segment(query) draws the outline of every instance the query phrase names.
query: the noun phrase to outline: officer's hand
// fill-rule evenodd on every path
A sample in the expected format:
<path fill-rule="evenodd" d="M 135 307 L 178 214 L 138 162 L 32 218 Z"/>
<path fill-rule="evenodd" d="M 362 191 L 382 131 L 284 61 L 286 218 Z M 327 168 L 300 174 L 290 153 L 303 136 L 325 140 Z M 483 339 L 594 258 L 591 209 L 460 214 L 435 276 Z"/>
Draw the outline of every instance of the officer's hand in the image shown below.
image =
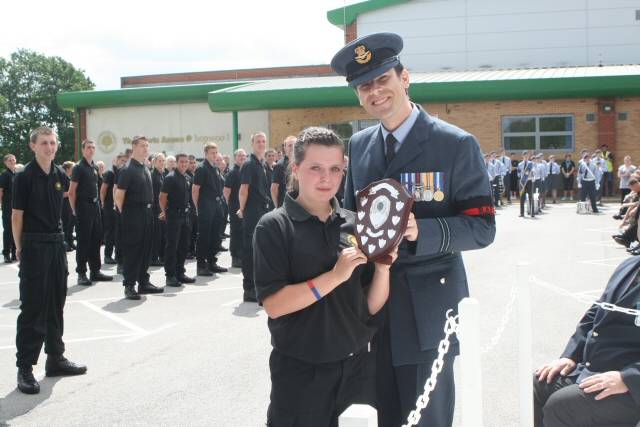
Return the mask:
<path fill-rule="evenodd" d="M 417 240 L 419 231 L 415 217 L 415 216 L 412 211 L 409 216 L 407 227 L 405 231 L 404 236 L 407 240 L 411 241 L 415 241 Z"/>
<path fill-rule="evenodd" d="M 579 386 L 585 393 L 589 393 L 600 392 L 595 396 L 595 400 L 601 400 L 612 395 L 625 393 L 629 391 L 628 387 L 625 384 L 619 371 L 611 371 L 594 375 L 581 382 Z"/>
<path fill-rule="evenodd" d="M 242 219 L 243 217 L 243 210 L 239 209 L 238 209 L 236 213 L 237 216 Z"/>
<path fill-rule="evenodd" d="M 360 265 L 365 264 L 367 261 L 366 257 L 360 249 L 356 247 L 350 247 L 343 249 L 333 269 L 333 271 L 340 283 L 347 281 L 351 276 L 355 268 Z"/>
<path fill-rule="evenodd" d="M 576 362 L 570 359 L 566 358 L 559 358 L 538 368 L 535 373 L 539 382 L 543 382 L 546 378 L 547 383 L 551 383 L 554 379 L 558 373 L 563 376 L 565 376 L 572 372 L 575 368 Z"/>
<path fill-rule="evenodd" d="M 163 222 L 166 218 L 166 216 L 164 211 L 161 211 L 158 217 L 158 219 L 162 220 Z"/>

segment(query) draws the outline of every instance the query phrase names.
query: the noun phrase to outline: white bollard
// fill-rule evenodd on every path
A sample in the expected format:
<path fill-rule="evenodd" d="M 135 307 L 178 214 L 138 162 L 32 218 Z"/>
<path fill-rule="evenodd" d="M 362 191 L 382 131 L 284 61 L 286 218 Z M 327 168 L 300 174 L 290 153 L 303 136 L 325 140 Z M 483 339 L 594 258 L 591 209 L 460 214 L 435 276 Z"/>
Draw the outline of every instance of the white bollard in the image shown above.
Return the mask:
<path fill-rule="evenodd" d="M 377 427 L 377 413 L 375 409 L 368 405 L 362 404 L 354 404 L 345 410 L 339 417 L 339 427 Z"/>
<path fill-rule="evenodd" d="M 479 328 L 480 323 L 479 302 L 473 298 L 464 298 L 459 304 L 458 308 L 459 318 L 459 324 L 458 339 L 460 343 L 460 364 L 462 383 L 460 387 L 461 391 L 461 402 L 462 410 L 461 423 L 462 427 L 483 427 L 482 396 L 480 333 Z"/>
<path fill-rule="evenodd" d="M 531 297 L 531 285 L 527 273 L 529 264 L 525 262 L 519 262 L 516 267 L 517 293 L 518 329 L 518 373 L 519 395 L 519 406 L 520 410 L 519 423 L 519 427 L 533 427 L 533 388 L 532 377 L 533 373 L 532 360 L 532 346 Z"/>

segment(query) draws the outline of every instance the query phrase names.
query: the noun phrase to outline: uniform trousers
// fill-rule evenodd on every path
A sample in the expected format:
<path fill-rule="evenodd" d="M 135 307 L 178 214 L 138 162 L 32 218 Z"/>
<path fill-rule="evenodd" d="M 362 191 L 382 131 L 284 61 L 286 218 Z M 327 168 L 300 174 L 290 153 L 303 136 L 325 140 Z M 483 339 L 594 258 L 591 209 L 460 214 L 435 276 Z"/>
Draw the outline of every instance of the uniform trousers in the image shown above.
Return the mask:
<path fill-rule="evenodd" d="M 595 181 L 587 181 L 583 180 L 581 183 L 580 199 L 582 202 L 586 201 L 587 196 L 590 200 L 593 212 L 598 212 L 597 203 L 596 205 L 597 193 L 596 188 Z"/>
<path fill-rule="evenodd" d="M 125 204 L 121 218 L 121 246 L 123 262 L 123 284 L 126 286 L 134 286 L 136 281 L 140 286 L 149 283 L 149 276 L 148 271 L 151 249 L 153 225 L 153 215 L 151 207 L 143 204 L 139 205 L 130 204 L 130 205 Z"/>
<path fill-rule="evenodd" d="M 189 212 L 169 208 L 166 212 L 166 244 L 164 254 L 164 263 L 165 273 L 167 277 L 176 277 L 183 276 L 186 270 L 184 266 L 188 250 L 191 230 L 189 220 Z"/>
<path fill-rule="evenodd" d="M 372 353 L 365 350 L 341 361 L 317 364 L 310 363 L 289 357 L 273 349 L 269 361 L 272 385 L 266 426 L 271 427 L 338 427 L 338 416 L 351 405 L 357 403 L 375 406 L 375 361 Z"/>
<path fill-rule="evenodd" d="M 164 256 L 166 225 L 165 221 L 159 219 L 160 212 L 159 207 L 157 210 L 153 208 L 153 216 L 154 220 L 153 227 L 153 233 L 151 255 L 151 260 L 156 260 L 163 259 Z"/>
<path fill-rule="evenodd" d="M 114 244 L 115 259 L 119 265 L 123 262 L 122 257 L 122 214 L 116 210 L 115 213 L 115 230 L 114 235 L 115 239 Z"/>
<path fill-rule="evenodd" d="M 15 254 L 16 250 L 12 232 L 12 224 L 11 220 L 12 214 L 12 209 L 9 207 L 3 207 L 2 212 L 3 238 L 3 248 L 2 252 L 4 256 L 10 256 Z"/>
<path fill-rule="evenodd" d="M 77 222 L 76 218 L 72 213 L 70 205 L 68 198 L 64 198 L 63 201 L 61 216 L 65 238 L 66 243 L 71 246 L 74 240 L 73 235 L 74 228 L 76 227 Z"/>
<path fill-rule="evenodd" d="M 530 209 L 531 217 L 535 217 L 534 201 L 533 196 L 533 183 L 530 179 L 525 185 L 524 191 L 520 191 L 520 215 L 524 217 L 525 204 L 526 196 L 528 195 L 529 202 L 528 202 Z"/>
<path fill-rule="evenodd" d="M 534 427 L 635 427 L 640 420 L 640 406 L 636 404 L 629 393 L 614 395 L 598 401 L 594 399 L 598 392 L 588 394 L 583 392 L 576 383 L 577 375 L 565 377 L 559 376 L 550 384 L 545 381 L 539 382 L 534 374 Z"/>
<path fill-rule="evenodd" d="M 90 271 L 94 273 L 99 272 L 101 266 L 100 249 L 103 234 L 100 207 L 98 203 L 78 200 L 76 204 L 77 229 L 76 272 L 82 274 L 87 273 L 87 262 L 89 265 Z"/>
<path fill-rule="evenodd" d="M 508 202 L 511 202 L 511 193 L 512 189 L 511 184 L 512 179 L 511 178 L 511 172 L 507 173 L 506 174 L 503 179 L 504 185 L 504 190 Z"/>
<path fill-rule="evenodd" d="M 202 201 L 198 210 L 198 225 L 197 258 L 199 262 L 206 261 L 215 264 L 217 261 L 217 255 L 220 247 L 224 224 L 222 204 L 218 201 L 212 201 Z"/>
<path fill-rule="evenodd" d="M 230 253 L 233 258 L 241 258 L 243 249 L 243 228 L 242 219 L 238 217 L 235 212 L 230 212 L 229 216 L 230 228 L 230 242 L 229 246 Z"/>
<path fill-rule="evenodd" d="M 243 213 L 243 251 L 242 262 L 243 288 L 244 292 L 254 296 L 255 293 L 253 261 L 253 237 L 256 226 L 262 216 L 268 212 L 266 208 L 259 209 L 254 206 L 251 207 L 247 206 Z"/>
<path fill-rule="evenodd" d="M 113 204 L 106 204 L 103 210 L 103 218 L 104 240 L 104 257 L 112 257 L 115 244 L 116 222 L 117 219 L 115 210 L 113 208 Z"/>
<path fill-rule="evenodd" d="M 198 228 L 197 224 L 198 218 L 195 207 L 190 203 L 190 214 L 191 235 L 189 247 L 189 252 L 194 255 L 196 254 L 196 245 L 198 234 Z"/>
<path fill-rule="evenodd" d="M 64 354 L 65 346 L 62 339 L 64 326 L 63 319 L 63 309 L 66 301 L 68 268 L 65 250 L 63 244 L 64 237 L 62 233 L 24 233 L 21 254 L 19 275 L 20 313 L 17 319 L 16 348 L 16 367 L 27 367 L 37 364 L 38 358 L 44 342 L 45 353 L 55 356 Z"/>
<path fill-rule="evenodd" d="M 399 427 L 407 422 L 407 417 L 416 407 L 416 400 L 424 391 L 425 382 L 430 375 L 433 362 L 438 356 L 437 349 L 429 351 L 429 356 L 425 363 L 397 366 L 393 367 L 389 321 L 387 320 L 382 328 L 378 333 L 374 345 L 377 357 L 377 380 L 376 384 L 377 394 L 378 422 L 380 427 Z M 455 403 L 455 389 L 453 365 L 458 345 L 452 345 L 444 359 L 444 367 L 437 379 L 437 386 L 431 394 L 428 406 L 422 411 L 420 420 L 417 426 L 422 427 L 448 427 L 452 426 Z"/>

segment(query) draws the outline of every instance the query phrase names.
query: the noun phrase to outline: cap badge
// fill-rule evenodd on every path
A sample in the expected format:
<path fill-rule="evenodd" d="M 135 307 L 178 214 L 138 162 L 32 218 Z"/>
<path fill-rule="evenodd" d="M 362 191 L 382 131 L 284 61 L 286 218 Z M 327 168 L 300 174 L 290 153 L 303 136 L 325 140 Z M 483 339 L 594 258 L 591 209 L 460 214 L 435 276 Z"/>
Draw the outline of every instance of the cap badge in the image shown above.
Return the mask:
<path fill-rule="evenodd" d="M 356 53 L 355 60 L 358 64 L 364 64 L 368 63 L 371 59 L 372 57 L 372 53 L 363 45 L 359 45 L 354 49 L 355 55 Z"/>

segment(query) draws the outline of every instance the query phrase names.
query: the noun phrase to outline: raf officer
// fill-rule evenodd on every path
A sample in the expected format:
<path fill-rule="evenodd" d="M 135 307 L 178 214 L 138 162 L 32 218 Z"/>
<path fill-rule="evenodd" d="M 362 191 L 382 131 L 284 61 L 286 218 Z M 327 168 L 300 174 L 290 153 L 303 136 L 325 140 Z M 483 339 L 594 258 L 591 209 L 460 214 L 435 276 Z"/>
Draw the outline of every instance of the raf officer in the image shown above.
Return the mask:
<path fill-rule="evenodd" d="M 153 169 L 151 173 L 153 190 L 153 211 L 154 219 L 152 243 L 151 256 L 151 260 L 150 265 L 155 266 L 159 266 L 164 265 L 163 261 L 163 253 L 165 241 L 165 222 L 159 218 L 161 211 L 159 203 L 159 197 L 165 174 L 165 156 L 161 153 L 157 153 L 152 159 Z M 174 168 L 167 173 L 169 173 L 176 169 Z"/>
<path fill-rule="evenodd" d="M 68 270 L 61 221 L 63 194 L 68 178 L 62 169 L 53 163 L 58 146 L 56 133 L 51 128 L 41 127 L 31 132 L 29 146 L 35 154 L 35 160 L 28 163 L 22 172 L 16 175 L 13 194 L 12 226 L 19 265 L 20 313 L 17 320 L 16 346 L 17 350 L 18 388 L 22 393 L 37 394 L 41 389 L 33 374 L 32 366 L 36 364 L 43 344 L 47 355 L 45 370 L 47 376 L 77 375 L 86 373 L 87 367 L 75 364 L 64 357 L 65 347 L 63 340 L 63 310 L 66 299 Z"/>
<path fill-rule="evenodd" d="M 0 176 L 0 195 L 2 211 L 3 239 L 3 254 L 5 263 L 10 263 L 16 260 L 15 244 L 13 238 L 11 226 L 12 204 L 12 189 L 15 173 L 16 159 L 13 154 L 8 154 L 4 156 L 4 162 L 6 169 Z"/>
<path fill-rule="evenodd" d="M 161 211 L 160 218 L 166 221 L 166 242 L 164 263 L 167 286 L 179 287 L 183 283 L 194 283 L 196 279 L 186 276 L 184 265 L 188 250 L 191 230 L 189 221 L 190 191 L 191 187 L 186 172 L 189 162 L 187 154 L 181 153 L 176 156 L 176 168 L 165 177 L 159 196 L 159 203 Z"/>
<path fill-rule="evenodd" d="M 239 207 L 237 214 L 243 221 L 243 253 L 242 262 L 243 284 L 243 300 L 249 302 L 257 302 L 253 277 L 253 252 L 252 241 L 255 228 L 260 218 L 272 209 L 272 202 L 270 194 L 270 185 L 268 167 L 265 160 L 266 144 L 266 134 L 262 132 L 251 135 L 251 141 L 253 152 L 249 158 L 243 165 L 240 172 Z"/>
<path fill-rule="evenodd" d="M 121 224 L 120 241 L 123 263 L 123 281 L 125 298 L 133 300 L 140 300 L 140 294 L 149 294 L 162 293 L 164 289 L 155 286 L 149 282 L 149 276 L 148 271 L 152 241 L 153 219 L 152 207 L 153 191 L 150 172 L 145 165 L 149 149 L 149 142 L 145 136 L 135 136 L 132 141 L 133 152 L 131 158 L 118 175 L 117 187 L 114 198 L 118 209 L 121 213 Z M 138 290 L 136 293 L 135 286 L 138 281 Z"/>
<path fill-rule="evenodd" d="M 73 167 L 69 192 L 69 201 L 72 212 L 77 219 L 77 232 L 76 271 L 78 275 L 78 285 L 89 286 L 94 281 L 111 281 L 113 277 L 101 273 L 100 247 L 103 235 L 100 204 L 99 199 L 99 177 L 98 166 L 93 162 L 96 146 L 94 141 L 86 140 L 81 143 L 82 159 Z M 88 262 L 91 274 L 89 279 L 86 274 Z"/>
<path fill-rule="evenodd" d="M 469 294 L 465 270 L 460 252 L 484 247 L 492 243 L 495 235 L 495 212 L 491 202 L 490 185 L 478 143 L 474 136 L 444 121 L 431 116 L 409 98 L 410 75 L 401 64 L 398 56 L 403 46 L 402 38 L 392 33 L 380 33 L 363 37 L 348 44 L 334 56 L 331 65 L 338 74 L 346 76 L 349 86 L 353 88 L 366 112 L 380 120 L 378 124 L 351 136 L 344 199 L 346 209 L 355 210 L 355 193 L 374 181 L 384 178 L 395 178 L 410 188 L 416 175 L 426 178 L 431 190 L 418 193 L 403 241 L 399 248 L 399 257 L 391 271 L 391 295 L 386 307 L 386 318 L 377 340 L 378 405 L 380 424 L 384 426 L 400 426 L 415 407 L 417 397 L 431 371 L 431 367 L 438 354 L 438 344 L 444 336 L 443 328 L 448 309 L 456 310 L 459 301 Z M 429 403 L 420 420 L 420 426 L 450 426 L 453 420 L 454 396 L 453 358 L 459 349 L 454 341 Z"/>
<path fill-rule="evenodd" d="M 247 157 L 246 152 L 242 149 L 237 149 L 234 154 L 235 163 L 233 167 L 229 172 L 225 180 L 225 186 L 223 193 L 229 207 L 230 237 L 229 249 L 232 257 L 232 267 L 239 268 L 242 266 L 242 243 L 243 235 L 242 220 L 238 217 L 237 212 L 239 208 L 239 203 L 238 196 L 240 185 L 240 170 Z"/>
<path fill-rule="evenodd" d="M 224 222 L 222 201 L 224 181 L 215 162 L 218 154 L 218 149 L 216 143 L 209 143 L 204 146 L 205 159 L 200 167 L 196 170 L 192 187 L 192 197 L 197 210 L 198 220 L 197 261 L 197 275 L 204 276 L 211 276 L 215 273 L 220 273 L 228 271 L 217 264 L 217 254 L 220 249 Z"/>

